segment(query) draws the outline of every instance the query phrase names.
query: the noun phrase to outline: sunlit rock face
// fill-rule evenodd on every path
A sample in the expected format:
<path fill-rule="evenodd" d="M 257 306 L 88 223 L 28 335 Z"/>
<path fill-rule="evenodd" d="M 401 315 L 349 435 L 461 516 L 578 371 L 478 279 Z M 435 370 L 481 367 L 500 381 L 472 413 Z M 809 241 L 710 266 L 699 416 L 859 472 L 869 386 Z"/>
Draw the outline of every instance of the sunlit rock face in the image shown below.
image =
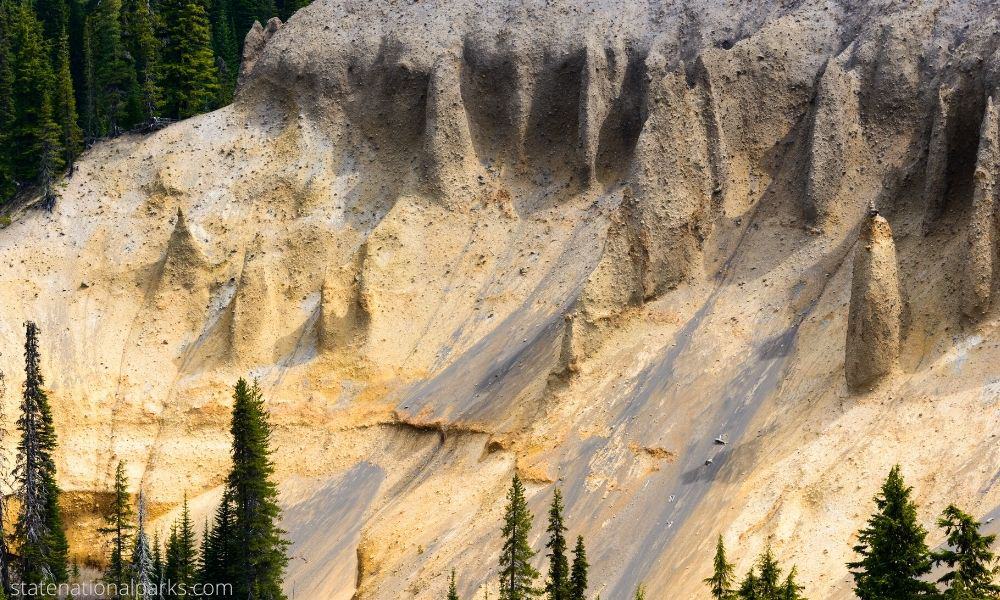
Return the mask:
<path fill-rule="evenodd" d="M 463 598 L 496 597 L 499 527 L 506 487 L 516 471 L 526 482 L 542 549 L 542 514 L 556 484 L 564 489 L 570 534 L 587 537 L 594 595 L 624 599 L 642 581 L 653 599 L 700 595 L 717 534 L 722 534 L 742 572 L 768 542 L 785 564 L 796 563 L 809 598 L 848 598 L 850 546 L 880 479 L 899 462 L 936 544 L 935 516 L 951 500 L 982 517 L 1000 505 L 995 310 L 998 29 L 994 2 L 800 2 L 367 2 L 318 0 L 287 21 L 256 28 L 235 104 L 143 137 L 130 136 L 97 145 L 83 156 L 51 213 L 25 208 L 0 235 L 0 365 L 8 384 L 3 406 L 9 424 L 17 408 L 24 320 L 35 319 L 61 443 L 57 458 L 77 557 L 98 552 L 86 533 L 119 459 L 149 498 L 162 529 L 187 491 L 198 519 L 213 509 L 227 467 L 230 388 L 239 376 L 258 377 L 267 398 L 291 557 L 286 586 L 298 598 L 442 598 L 452 567 Z"/>

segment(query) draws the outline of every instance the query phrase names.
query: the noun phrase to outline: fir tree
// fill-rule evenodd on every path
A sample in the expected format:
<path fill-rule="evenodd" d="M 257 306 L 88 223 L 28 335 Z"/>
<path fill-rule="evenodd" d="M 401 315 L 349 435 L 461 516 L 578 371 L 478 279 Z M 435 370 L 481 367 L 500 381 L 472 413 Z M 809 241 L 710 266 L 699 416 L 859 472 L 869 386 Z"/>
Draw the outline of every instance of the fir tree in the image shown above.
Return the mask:
<path fill-rule="evenodd" d="M 21 437 L 18 447 L 15 475 L 20 505 L 15 530 L 15 541 L 20 557 L 20 581 L 26 584 L 59 583 L 67 580 L 68 560 L 68 546 L 63 529 L 61 515 L 58 503 L 60 491 L 56 482 L 55 464 L 52 455 L 57 443 L 50 409 L 39 364 L 38 339 L 38 328 L 32 321 L 26 324 L 25 367 L 26 378 L 21 403 L 21 414 L 17 422 Z"/>
<path fill-rule="evenodd" d="M 703 581 L 709 586 L 713 598 L 717 600 L 726 600 L 732 597 L 733 592 L 732 587 L 734 580 L 734 565 L 728 562 L 726 556 L 725 547 L 721 533 L 717 541 L 715 557 L 713 563 L 713 575 Z"/>
<path fill-rule="evenodd" d="M 70 67 L 69 40 L 68 34 L 63 32 L 59 39 L 55 74 L 56 78 L 55 97 L 55 114 L 61 134 L 60 139 L 63 152 L 63 162 L 67 165 L 71 165 L 82 148 L 82 132 L 79 126 L 75 94 Z"/>
<path fill-rule="evenodd" d="M 865 528 L 859 532 L 859 543 L 853 548 L 862 558 L 848 564 L 855 581 L 855 593 L 862 600 L 881 600 L 889 598 L 903 598 L 912 599 L 933 597 L 936 592 L 934 584 L 920 579 L 931 571 L 932 559 L 925 541 L 926 531 L 917 521 L 915 505 L 910 498 L 912 488 L 905 486 L 897 464 L 891 471 L 875 500 L 877 512 L 870 517 Z"/>
<path fill-rule="evenodd" d="M 212 584 L 224 584 L 233 582 L 233 572 L 232 565 L 236 560 L 237 550 L 234 546 L 233 524 L 233 503 L 228 488 L 224 493 L 215 514 L 213 526 L 204 545 L 204 553 L 202 561 L 203 569 L 201 576 L 203 583 Z"/>
<path fill-rule="evenodd" d="M 449 589 L 447 597 L 447 600 L 459 600 L 459 596 L 457 591 L 455 570 L 452 569 L 450 577 L 449 585 Z"/>
<path fill-rule="evenodd" d="M 60 142 L 59 128 L 55 120 L 52 93 L 54 78 L 50 58 L 49 45 L 44 38 L 41 25 L 28 1 L 22 0 L 3 12 L 7 15 L 4 35 L 9 38 L 11 77 L 11 94 L 10 99 L 11 121 L 6 138 L 10 153 L 8 157 L 10 177 L 18 183 L 40 183 L 47 192 L 62 164 L 63 151 Z"/>
<path fill-rule="evenodd" d="M 782 571 L 775 558 L 769 544 L 758 560 L 758 593 L 759 597 L 765 600 L 779 600 L 783 588 L 781 580 Z"/>
<path fill-rule="evenodd" d="M 547 531 L 550 536 L 546 546 L 549 550 L 549 571 L 545 589 L 550 600 L 568 600 L 570 595 L 569 580 L 569 565 L 567 555 L 567 545 L 565 537 L 566 528 L 564 524 L 562 495 L 560 489 L 556 488 L 553 495 L 553 499 L 550 507 Z"/>
<path fill-rule="evenodd" d="M 123 0 L 123 34 L 124 44 L 129 54 L 133 58 L 137 86 L 136 90 L 141 113 L 140 121 L 150 122 L 159 116 L 162 108 L 162 91 L 159 84 L 160 72 L 160 41 L 157 35 L 157 16 L 148 0 Z"/>
<path fill-rule="evenodd" d="M 764 600 L 759 592 L 760 588 L 760 582 L 754 567 L 751 567 L 742 581 L 737 592 L 737 597 L 741 600 Z"/>
<path fill-rule="evenodd" d="M 780 600 L 806 600 L 801 594 L 804 588 L 798 584 L 796 580 L 797 572 L 797 568 L 793 566 L 784 582 L 780 596 L 779 595 Z"/>
<path fill-rule="evenodd" d="M 13 196 L 17 189 L 17 181 L 13 170 L 14 160 L 12 130 L 15 122 L 14 91 L 14 76 L 12 64 L 14 52 L 11 46 L 12 27 L 15 16 L 14 8 L 8 0 L 1 0 L 0 5 L 0 205 Z"/>
<path fill-rule="evenodd" d="M 219 96 L 220 90 L 212 47 L 210 26 L 205 8 L 199 0 L 164 0 L 162 4 L 165 42 L 162 69 L 165 113 L 172 118 L 185 118 L 214 108 Z"/>
<path fill-rule="evenodd" d="M 587 561 L 583 536 L 578 536 L 574 552 L 574 559 L 572 565 L 570 579 L 570 600 L 585 600 L 588 586 L 588 573 L 589 565 Z"/>
<path fill-rule="evenodd" d="M 500 600 L 521 600 L 540 595 L 534 587 L 534 582 L 540 573 L 532 567 L 531 562 L 535 555 L 528 541 L 529 534 L 532 523 L 532 516 L 526 502 L 524 487 L 516 473 L 507 496 L 508 503 L 506 508 L 502 533 L 504 540 L 499 562 L 500 572 Z"/>
<path fill-rule="evenodd" d="M 171 532 L 167 544 L 164 571 L 164 580 L 165 590 L 181 588 L 190 588 L 196 583 L 197 569 L 197 561 L 195 535 L 190 516 L 186 493 L 182 507 L 181 517 L 171 528 Z M 164 594 L 165 600 L 174 600 L 180 596 L 169 593 Z"/>
<path fill-rule="evenodd" d="M 115 135 L 133 126 L 139 119 L 140 108 L 134 64 L 125 47 L 122 37 L 122 0 L 102 0 L 89 18 L 91 36 L 90 49 L 93 54 L 93 88 L 95 112 L 95 132 L 98 136 Z"/>
<path fill-rule="evenodd" d="M 634 597 L 634 600 L 645 600 L 646 597 L 645 592 L 645 587 L 643 584 L 639 584 L 636 589 Z"/>
<path fill-rule="evenodd" d="M 121 598 L 125 596 L 118 591 L 126 589 L 131 578 L 128 567 L 128 561 L 126 553 L 130 543 L 131 533 L 134 527 L 131 523 L 133 514 L 130 503 L 130 496 L 123 462 L 119 461 L 116 470 L 112 499 L 108 512 L 104 517 L 105 526 L 99 529 L 100 533 L 110 537 L 109 543 L 110 549 L 108 563 L 104 578 L 112 598 Z"/>
<path fill-rule="evenodd" d="M 157 571 L 156 558 L 151 550 L 145 527 L 146 523 L 146 512 L 144 494 L 140 489 L 138 496 L 137 519 L 134 542 L 130 563 L 129 571 L 134 588 L 137 592 L 136 600 L 153 600 L 156 596 L 154 591 Z M 158 546 L 158 539 L 153 543 Z"/>
<path fill-rule="evenodd" d="M 239 551 L 232 561 L 232 582 L 235 596 L 252 600 L 284 600 L 282 581 L 288 560 L 285 553 L 288 543 L 284 538 L 284 532 L 276 525 L 280 512 L 277 501 L 277 489 L 273 479 L 274 466 L 270 458 L 270 440 L 271 430 L 261 391 L 256 382 L 251 386 L 242 377 L 235 386 L 231 428 L 232 438 L 232 467 L 227 483 L 233 505 L 233 526 L 232 543 Z"/>
<path fill-rule="evenodd" d="M 932 557 L 935 564 L 946 564 L 951 569 L 937 580 L 946 586 L 943 598 L 950 600 L 962 597 L 982 599 L 1000 597 L 1000 586 L 995 583 L 998 570 L 996 555 L 991 549 L 997 535 L 982 535 L 979 531 L 980 524 L 970 515 L 962 511 L 952 504 L 943 511 L 937 525 L 945 530 L 947 548 L 933 553 Z"/>
<path fill-rule="evenodd" d="M 158 530 L 154 532 L 152 551 L 152 564 L 154 592 L 142 600 L 159 600 L 162 596 L 160 591 L 165 580 L 165 564 Z"/>

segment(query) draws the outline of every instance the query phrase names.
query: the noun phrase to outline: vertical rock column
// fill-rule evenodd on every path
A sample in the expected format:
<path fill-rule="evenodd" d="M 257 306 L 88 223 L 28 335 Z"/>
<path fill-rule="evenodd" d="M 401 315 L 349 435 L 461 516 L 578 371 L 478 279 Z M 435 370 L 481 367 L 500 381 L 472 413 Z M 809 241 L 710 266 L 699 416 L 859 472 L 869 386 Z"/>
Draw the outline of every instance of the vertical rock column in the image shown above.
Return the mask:
<path fill-rule="evenodd" d="M 974 319 L 983 316 L 990 306 L 996 259 L 996 226 L 995 221 L 996 175 L 998 167 L 998 114 L 993 99 L 989 98 L 982 123 L 974 179 L 973 205 L 968 230 L 968 250 L 962 310 L 966 316 Z"/>
<path fill-rule="evenodd" d="M 845 372 L 848 385 L 855 390 L 872 383 L 893 370 L 898 358 L 901 334 L 902 299 L 900 293 L 895 247 L 889 223 L 872 208 L 862 225 L 854 260 L 845 357 Z"/>

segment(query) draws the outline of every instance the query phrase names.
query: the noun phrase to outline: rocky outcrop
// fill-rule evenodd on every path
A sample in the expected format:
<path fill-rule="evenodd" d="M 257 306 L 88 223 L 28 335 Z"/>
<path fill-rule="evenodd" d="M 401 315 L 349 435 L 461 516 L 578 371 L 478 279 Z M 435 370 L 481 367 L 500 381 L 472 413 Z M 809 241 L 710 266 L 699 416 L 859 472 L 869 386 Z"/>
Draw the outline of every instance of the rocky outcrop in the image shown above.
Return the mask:
<path fill-rule="evenodd" d="M 839 60 L 829 60 L 818 86 L 809 134 L 808 147 L 805 210 L 807 217 L 814 226 L 821 228 L 832 221 L 838 221 L 843 204 L 837 202 L 842 183 L 851 165 L 854 144 L 858 131 L 858 83 L 856 74 L 845 70 Z"/>
<path fill-rule="evenodd" d="M 462 58 L 458 50 L 453 48 L 440 56 L 435 64 L 428 84 L 425 133 L 425 156 L 424 173 L 431 191 L 444 202 L 449 202 L 458 207 L 468 205 L 476 190 L 477 176 L 481 181 L 483 173 L 473 147 L 465 105 L 461 94 Z"/>
<path fill-rule="evenodd" d="M 937 94 L 926 160 L 923 194 L 924 202 L 924 231 L 929 232 L 932 228 L 935 221 L 940 217 L 945 205 L 945 196 L 947 189 L 947 176 L 950 132 L 952 121 L 950 113 L 951 99 L 951 90 L 942 87 Z"/>
<path fill-rule="evenodd" d="M 361 293 L 361 270 L 366 248 L 361 247 L 352 263 L 335 268 L 324 280 L 321 292 L 318 334 L 319 349 L 324 352 L 343 351 L 362 342 L 369 318 L 368 311 Z"/>
<path fill-rule="evenodd" d="M 881 377 L 891 372 L 897 362 L 901 337 L 902 298 L 900 293 L 895 244 L 889 223 L 872 208 L 863 223 L 855 251 L 845 356 L 845 371 L 848 384 L 852 389 L 858 390 L 877 381 Z"/>
<path fill-rule="evenodd" d="M 245 37 L 241 62 L 237 82 L 237 90 L 241 89 L 249 78 L 258 60 L 262 55 L 266 44 L 283 25 L 282 21 L 277 17 L 273 17 L 267 21 L 265 26 L 261 25 L 259 21 L 255 21 Z"/>
<path fill-rule="evenodd" d="M 981 128 L 973 185 L 973 202 L 968 229 L 968 250 L 963 302 L 963 313 L 970 318 L 978 318 L 984 315 L 990 306 L 997 258 L 997 225 L 996 214 L 997 184 L 996 179 L 1000 162 L 1000 152 L 997 108 L 992 97 L 988 100 Z"/>
<path fill-rule="evenodd" d="M 169 239 L 163 261 L 163 267 L 162 277 L 168 287 L 180 286 L 190 291 L 200 282 L 202 273 L 210 266 L 208 261 L 190 230 L 182 210 L 178 208 L 173 230 Z"/>

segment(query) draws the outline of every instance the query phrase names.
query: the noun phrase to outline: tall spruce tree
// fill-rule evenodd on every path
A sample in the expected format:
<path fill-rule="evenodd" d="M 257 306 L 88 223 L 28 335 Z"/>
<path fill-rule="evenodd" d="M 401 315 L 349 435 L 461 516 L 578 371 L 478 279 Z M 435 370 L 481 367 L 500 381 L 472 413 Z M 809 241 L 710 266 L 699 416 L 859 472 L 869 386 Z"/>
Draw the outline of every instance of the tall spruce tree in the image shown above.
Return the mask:
<path fill-rule="evenodd" d="M 38 347 L 38 327 L 30 320 L 26 325 L 25 364 L 25 380 L 21 405 L 21 413 L 17 425 L 21 435 L 14 474 L 16 480 L 19 509 L 14 536 L 20 559 L 19 569 L 20 581 L 26 584 L 59 583 L 68 580 L 68 546 L 63 528 L 59 503 L 60 490 L 56 482 L 56 472 L 53 454 L 57 444 L 52 417 L 41 371 Z"/>
<path fill-rule="evenodd" d="M 457 590 L 455 569 L 452 569 L 450 576 L 448 596 L 447 594 L 447 600 L 459 600 L 459 596 Z"/>
<path fill-rule="evenodd" d="M 723 539 L 721 534 L 717 538 L 716 551 L 713 562 L 713 575 L 703 580 L 705 584 L 709 586 L 712 597 L 718 600 L 726 600 L 732 597 L 733 591 L 732 587 L 734 582 L 734 565 L 727 561 L 725 548 Z"/>
<path fill-rule="evenodd" d="M 966 597 L 979 599 L 1000 598 L 1000 586 L 995 583 L 998 572 L 997 558 L 991 548 L 996 539 L 996 535 L 984 535 L 979 532 L 980 523 L 954 505 L 949 505 L 943 512 L 937 525 L 945 530 L 947 547 L 932 554 L 933 561 L 937 564 L 948 565 L 949 571 L 937 580 L 947 587 L 941 597 L 948 600 L 955 600 Z"/>
<path fill-rule="evenodd" d="M 137 522 L 132 553 L 130 561 L 129 572 L 133 586 L 137 594 L 135 600 L 153 600 L 156 596 L 154 591 L 156 579 L 156 569 L 155 558 L 150 547 L 150 543 L 146 530 L 146 513 L 145 498 L 143 493 L 140 489 L 138 496 L 137 509 Z"/>
<path fill-rule="evenodd" d="M 547 532 L 550 536 L 546 545 L 548 549 L 549 567 L 545 590 L 550 600 L 568 600 L 570 596 L 569 575 L 569 564 L 567 556 L 567 544 L 565 536 L 566 529 L 563 514 L 564 508 L 560 488 L 555 488 L 551 505 L 549 510 Z"/>
<path fill-rule="evenodd" d="M 133 58 L 135 72 L 137 101 L 140 108 L 140 122 L 150 122 L 161 115 L 162 104 L 162 91 L 160 87 L 160 40 L 157 36 L 158 25 L 157 16 L 149 0 L 124 0 L 122 10 L 122 25 L 123 41 L 128 53 Z"/>
<path fill-rule="evenodd" d="M 219 584 L 233 583 L 233 565 L 239 550 L 235 547 L 232 496 L 228 488 L 224 493 L 215 514 L 213 524 L 204 547 L 201 579 L 203 583 L 212 584 L 214 589 L 222 590 Z M 211 598 L 220 597 L 224 596 L 212 596 Z"/>
<path fill-rule="evenodd" d="M 232 582 L 235 596 L 252 600 L 285 600 L 282 583 L 287 561 L 286 550 L 288 543 L 277 524 L 280 514 L 277 498 L 277 488 L 273 480 L 274 467 L 270 457 L 270 443 L 271 429 L 262 394 L 256 382 L 251 385 L 241 378 L 235 386 L 231 428 L 232 440 L 232 467 L 227 483 L 233 505 L 233 545 L 240 550 L 232 560 Z"/>
<path fill-rule="evenodd" d="M 10 0 L 0 0 L 0 205 L 2 205 L 14 195 L 17 189 L 17 182 L 13 169 L 14 158 L 12 132 L 15 120 L 14 93 L 14 76 L 12 63 L 15 52 L 11 46 L 12 29 L 15 12 Z"/>
<path fill-rule="evenodd" d="M 574 550 L 574 557 L 571 569 L 570 580 L 570 600 L 585 600 L 588 586 L 588 574 L 589 564 L 587 561 L 585 545 L 583 536 L 578 536 Z"/>
<path fill-rule="evenodd" d="M 910 497 L 913 488 L 906 486 L 900 473 L 900 468 L 897 464 L 891 470 L 879 493 L 874 499 L 878 511 L 869 518 L 866 527 L 859 532 L 859 542 L 853 550 L 862 557 L 859 561 L 848 563 L 855 581 L 855 593 L 862 600 L 883 600 L 889 598 L 904 598 L 908 599 L 931 598 L 936 594 L 935 585 L 920 578 L 930 573 L 932 566 L 932 557 L 925 541 L 927 532 L 917 521 L 915 505 Z"/>
<path fill-rule="evenodd" d="M 801 594 L 804 588 L 797 583 L 797 568 L 793 565 L 786 578 L 781 590 L 780 597 L 779 595 L 780 600 L 805 600 L 804 596 Z"/>
<path fill-rule="evenodd" d="M 83 138 L 76 107 L 76 96 L 71 73 L 69 41 L 69 35 L 64 31 L 59 38 L 56 60 L 55 115 L 60 131 L 60 140 L 63 152 L 63 162 L 67 165 L 71 165 L 82 148 Z"/>
<path fill-rule="evenodd" d="M 504 541 L 499 560 L 500 600 L 523 600 L 540 595 L 539 591 L 535 589 L 534 583 L 539 574 L 530 563 L 535 554 L 529 543 L 528 538 L 532 524 L 532 516 L 527 504 L 524 487 L 519 477 L 515 473 L 511 487 L 507 495 L 507 503 L 502 531 Z"/>
<path fill-rule="evenodd" d="M 160 540 L 158 529 L 154 534 L 152 546 L 152 564 L 153 574 L 154 592 L 142 600 L 160 600 L 162 597 L 161 591 L 165 578 L 165 564 L 163 556 L 162 546 Z"/>
<path fill-rule="evenodd" d="M 141 110 L 134 63 L 125 46 L 122 36 L 122 0 L 102 0 L 88 18 L 90 22 L 90 49 L 92 55 L 95 132 L 98 136 L 115 135 L 134 126 L 140 119 Z"/>
<path fill-rule="evenodd" d="M 758 593 L 760 598 L 767 600 L 778 600 L 783 589 L 781 580 L 782 570 L 775 558 L 770 546 L 768 545 L 758 560 Z"/>
<path fill-rule="evenodd" d="M 185 118 L 214 108 L 219 98 L 220 90 L 216 65 L 212 49 L 211 31 L 205 6 L 199 0 L 163 0 L 161 4 L 164 27 L 164 49 L 162 65 L 162 88 L 164 92 L 164 111 L 170 118 Z"/>
<path fill-rule="evenodd" d="M 42 26 L 28 0 L 20 0 L 8 6 L 4 35 L 9 38 L 10 58 L 10 99 L 11 121 L 6 137 L 9 150 L 8 163 L 11 178 L 19 184 L 40 183 L 47 194 L 50 185 L 63 165 L 63 151 L 60 141 L 59 127 L 55 119 L 52 91 L 55 83 L 48 42 L 44 38 Z"/>
<path fill-rule="evenodd" d="M 108 537 L 109 551 L 107 568 L 104 575 L 104 580 L 108 584 L 109 598 L 124 598 L 131 578 L 127 553 L 130 546 L 133 514 L 124 463 L 119 460 L 116 470 L 111 502 L 104 517 L 105 525 L 99 529 L 100 533 Z"/>
<path fill-rule="evenodd" d="M 185 588 L 189 591 L 197 581 L 197 559 L 195 534 L 190 516 L 187 498 L 185 493 L 180 519 L 172 525 L 170 535 L 167 542 L 164 571 L 164 589 L 168 591 L 164 595 L 165 600 L 174 600 L 185 596 L 178 591 Z"/>

